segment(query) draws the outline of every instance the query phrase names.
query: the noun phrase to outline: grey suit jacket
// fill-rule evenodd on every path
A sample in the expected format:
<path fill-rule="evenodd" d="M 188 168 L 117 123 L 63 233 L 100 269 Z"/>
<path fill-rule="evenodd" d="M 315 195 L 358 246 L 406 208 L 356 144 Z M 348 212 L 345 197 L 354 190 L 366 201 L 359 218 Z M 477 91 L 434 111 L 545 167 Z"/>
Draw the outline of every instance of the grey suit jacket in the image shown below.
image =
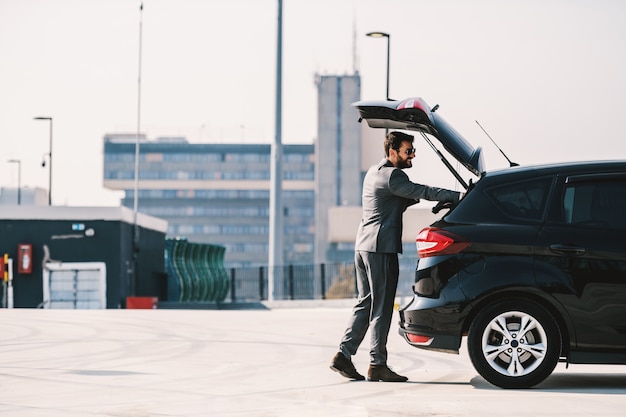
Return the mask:
<path fill-rule="evenodd" d="M 371 167 L 364 178 L 362 200 L 363 214 L 358 230 L 356 239 L 355 250 L 383 253 L 402 253 L 402 216 L 407 207 L 417 203 L 421 199 L 432 201 L 445 201 L 458 202 L 462 193 L 449 190 L 427 186 L 411 182 L 406 173 L 392 165 L 387 159 L 383 159 L 380 163 Z"/>

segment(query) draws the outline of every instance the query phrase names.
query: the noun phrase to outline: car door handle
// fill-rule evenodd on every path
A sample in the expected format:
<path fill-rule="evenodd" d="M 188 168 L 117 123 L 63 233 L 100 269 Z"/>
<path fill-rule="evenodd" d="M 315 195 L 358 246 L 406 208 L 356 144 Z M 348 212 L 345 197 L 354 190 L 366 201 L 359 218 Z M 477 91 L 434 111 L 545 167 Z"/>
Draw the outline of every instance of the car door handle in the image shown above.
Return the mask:
<path fill-rule="evenodd" d="M 573 256 L 581 256 L 586 253 L 586 249 L 584 248 L 569 245 L 559 244 L 554 244 L 549 247 L 552 252 L 562 255 Z"/>

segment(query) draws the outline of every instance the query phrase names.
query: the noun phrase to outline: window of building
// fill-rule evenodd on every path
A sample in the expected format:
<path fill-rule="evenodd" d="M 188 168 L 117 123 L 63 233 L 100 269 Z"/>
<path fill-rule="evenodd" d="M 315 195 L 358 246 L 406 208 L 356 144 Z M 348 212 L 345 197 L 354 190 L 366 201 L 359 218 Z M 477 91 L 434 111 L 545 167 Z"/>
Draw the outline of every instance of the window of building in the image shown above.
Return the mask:
<path fill-rule="evenodd" d="M 228 153 L 224 155 L 224 161 L 229 162 L 244 162 L 248 163 L 257 162 L 270 162 L 270 155 L 265 153 Z"/>

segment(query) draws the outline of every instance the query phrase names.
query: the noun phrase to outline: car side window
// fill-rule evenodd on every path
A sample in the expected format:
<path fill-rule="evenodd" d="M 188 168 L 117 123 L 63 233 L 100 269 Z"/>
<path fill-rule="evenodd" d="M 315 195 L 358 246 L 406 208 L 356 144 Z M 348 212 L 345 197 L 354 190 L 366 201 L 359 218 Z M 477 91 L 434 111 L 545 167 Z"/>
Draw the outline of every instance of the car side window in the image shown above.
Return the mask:
<path fill-rule="evenodd" d="M 532 220 L 541 220 L 546 203 L 547 196 L 549 191 L 552 180 L 551 178 L 543 178 L 533 180 L 514 183 L 492 188 L 486 191 L 489 196 L 494 202 L 498 208 L 504 212 L 507 216 Z"/>
<path fill-rule="evenodd" d="M 583 182 L 567 185 L 563 194 L 562 211 L 565 223 L 576 225 L 621 230 L 626 230 L 626 181 L 600 181 L 596 182 Z"/>

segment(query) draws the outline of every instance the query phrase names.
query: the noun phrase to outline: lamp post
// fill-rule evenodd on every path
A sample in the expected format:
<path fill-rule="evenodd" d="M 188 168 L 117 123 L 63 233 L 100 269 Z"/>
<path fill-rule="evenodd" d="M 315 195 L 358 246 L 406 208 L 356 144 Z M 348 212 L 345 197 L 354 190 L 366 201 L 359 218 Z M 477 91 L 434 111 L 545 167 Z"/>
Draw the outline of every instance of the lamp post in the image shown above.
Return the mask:
<path fill-rule="evenodd" d="M 142 55 L 143 19 L 143 1 L 140 0 L 139 11 L 138 57 L 137 108 L 136 116 L 137 120 L 135 142 L 134 175 L 133 208 L 132 254 L 132 272 L 131 279 L 129 283 L 129 292 L 132 296 L 136 295 L 137 284 L 139 280 L 139 241 L 140 241 L 138 220 L 139 188 L 139 170 L 141 117 L 141 113 Z"/>
<path fill-rule="evenodd" d="M 17 204 L 20 205 L 21 203 L 21 161 L 16 159 L 11 159 L 7 161 L 10 163 L 14 163 L 18 164 L 18 180 L 17 199 Z"/>
<path fill-rule="evenodd" d="M 282 202 L 282 53 L 283 13 L 282 0 L 278 0 L 277 29 L 276 93 L 275 122 L 275 137 L 271 146 L 270 185 L 268 259 L 268 300 L 282 299 L 283 291 L 283 225 Z"/>
<path fill-rule="evenodd" d="M 52 141 L 53 135 L 52 137 L 53 127 L 53 117 L 35 117 L 34 120 L 46 120 L 50 122 L 49 125 L 50 132 L 49 137 L 49 151 L 48 155 L 49 159 L 49 179 L 48 200 L 48 205 L 51 206 L 52 186 Z M 41 165 L 45 168 L 45 158 Z"/>
<path fill-rule="evenodd" d="M 371 32 L 366 34 L 367 36 L 377 38 L 387 38 L 387 63 L 386 86 L 386 99 L 389 100 L 389 79 L 390 75 L 389 71 L 390 65 L 390 34 L 383 32 Z"/>

